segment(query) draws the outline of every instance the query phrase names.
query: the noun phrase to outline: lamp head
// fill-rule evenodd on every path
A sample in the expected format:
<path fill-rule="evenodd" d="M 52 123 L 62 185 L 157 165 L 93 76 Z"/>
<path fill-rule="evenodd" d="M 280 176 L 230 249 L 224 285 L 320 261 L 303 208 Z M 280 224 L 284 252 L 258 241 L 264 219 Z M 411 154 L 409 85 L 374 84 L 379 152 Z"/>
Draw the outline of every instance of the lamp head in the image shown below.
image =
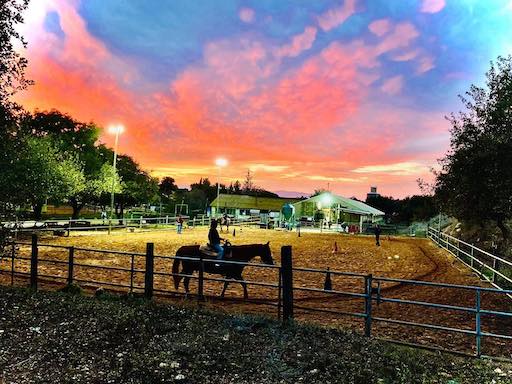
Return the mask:
<path fill-rule="evenodd" d="M 108 128 L 108 132 L 111 134 L 121 134 L 123 133 L 125 129 L 123 125 L 121 124 L 117 124 L 113 125 L 110 125 Z"/>

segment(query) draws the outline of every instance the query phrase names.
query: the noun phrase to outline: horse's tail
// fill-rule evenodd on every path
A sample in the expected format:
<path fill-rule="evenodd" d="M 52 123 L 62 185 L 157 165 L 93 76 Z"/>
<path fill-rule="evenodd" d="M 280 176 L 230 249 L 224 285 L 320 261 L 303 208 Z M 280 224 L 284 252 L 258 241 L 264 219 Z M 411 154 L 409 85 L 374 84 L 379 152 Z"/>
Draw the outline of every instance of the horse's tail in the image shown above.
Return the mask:
<path fill-rule="evenodd" d="M 175 289 L 178 290 L 179 283 L 181 279 L 180 276 L 177 275 L 179 271 L 180 260 L 179 258 L 175 258 L 172 267 L 172 272 L 174 283 Z M 178 255 L 179 254 L 175 255 L 178 256 Z"/>

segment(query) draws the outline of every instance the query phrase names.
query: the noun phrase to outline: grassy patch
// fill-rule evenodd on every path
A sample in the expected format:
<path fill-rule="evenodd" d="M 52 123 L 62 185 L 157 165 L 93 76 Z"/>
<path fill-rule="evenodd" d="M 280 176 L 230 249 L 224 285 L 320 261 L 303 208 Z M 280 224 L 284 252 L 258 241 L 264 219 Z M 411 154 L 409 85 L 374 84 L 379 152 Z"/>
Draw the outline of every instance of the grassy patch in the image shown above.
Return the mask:
<path fill-rule="evenodd" d="M 102 383 L 106 382 L 119 383 L 230 383 L 294 383 L 298 382 L 319 383 L 488 383 L 510 383 L 512 376 L 512 366 L 430 352 L 378 342 L 353 333 L 307 325 L 290 324 L 285 325 L 267 318 L 242 315 L 228 315 L 196 309 L 160 305 L 133 298 L 116 299 L 109 296 L 94 298 L 62 293 L 33 293 L 27 290 L 0 288 L 0 375 L 0 382 L 13 383 Z"/>

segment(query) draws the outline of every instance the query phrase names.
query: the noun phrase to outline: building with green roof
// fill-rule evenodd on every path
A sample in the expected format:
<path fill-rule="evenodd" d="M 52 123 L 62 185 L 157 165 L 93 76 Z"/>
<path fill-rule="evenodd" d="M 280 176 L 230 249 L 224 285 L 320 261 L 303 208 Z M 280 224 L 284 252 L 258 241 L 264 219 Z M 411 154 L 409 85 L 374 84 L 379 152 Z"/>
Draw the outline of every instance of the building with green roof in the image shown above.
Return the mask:
<path fill-rule="evenodd" d="M 383 219 L 385 213 L 362 202 L 356 200 L 336 195 L 329 192 L 325 192 L 310 198 L 293 203 L 295 210 L 295 219 L 302 221 L 318 221 L 323 222 L 327 225 L 334 225 L 335 227 L 351 225 L 354 227 L 357 226 L 356 230 L 362 233 L 363 227 L 363 223 L 372 223 Z"/>
<path fill-rule="evenodd" d="M 226 213 L 236 218 L 246 218 L 259 216 L 265 223 L 268 218 L 278 218 L 282 208 L 287 203 L 296 203 L 300 199 L 273 197 L 263 197 L 244 195 L 220 194 L 216 199 L 212 201 L 210 205 L 211 209 L 211 213 L 213 217 Z M 219 212 L 217 212 L 217 205 L 219 208 Z"/>

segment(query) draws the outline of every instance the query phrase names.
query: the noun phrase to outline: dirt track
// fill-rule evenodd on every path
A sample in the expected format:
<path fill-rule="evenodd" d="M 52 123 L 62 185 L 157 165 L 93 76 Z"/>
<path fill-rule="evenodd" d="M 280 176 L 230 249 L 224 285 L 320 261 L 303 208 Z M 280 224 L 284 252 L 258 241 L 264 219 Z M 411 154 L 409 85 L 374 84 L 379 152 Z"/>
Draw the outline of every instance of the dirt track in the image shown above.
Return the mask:
<path fill-rule="evenodd" d="M 372 237 L 363 236 L 303 233 L 299 239 L 296 233 L 245 229 L 224 235 L 234 244 L 264 243 L 269 240 L 274 259 L 278 264 L 281 245 L 292 245 L 294 266 L 362 273 L 382 277 L 420 280 L 455 284 L 484 286 L 471 272 L 446 252 L 441 250 L 425 239 L 403 238 L 383 238 L 381 247 L 376 247 Z M 154 242 L 156 254 L 172 256 L 181 245 L 203 243 L 206 236 L 206 230 L 197 228 L 178 235 L 170 231 L 133 233 L 117 233 L 111 236 L 89 234 L 64 238 L 45 238 L 40 242 L 89 248 L 119 250 L 145 253 L 146 242 Z M 420 306 L 391 303 L 382 303 L 373 307 L 375 317 L 403 320 L 474 330 L 475 319 L 474 314 L 428 308 Z M 449 333 L 374 321 L 372 331 L 375 336 L 463 350 L 470 352 L 475 336 Z M 211 296 L 206 304 L 228 311 L 238 311 L 276 314 L 277 308 L 263 304 L 277 301 L 277 289 L 253 286 L 249 288 L 250 297 L 260 303 L 245 303 L 241 301 L 242 293 L 240 285 L 231 284 L 226 295 L 230 300 L 221 301 L 215 298 L 221 291 L 221 282 L 205 282 L 205 293 Z M 475 305 L 475 291 L 382 283 L 381 292 L 384 297 L 470 307 Z M 296 291 L 294 295 L 296 306 L 350 312 L 362 312 L 364 308 L 362 299 L 324 293 Z M 307 311 L 296 307 L 296 319 L 318 322 L 325 325 L 349 327 L 358 330 L 362 330 L 362 320 L 351 317 Z M 74 261 L 78 263 L 130 268 L 131 257 L 80 251 L 76 251 Z M 108 271 L 83 267 L 75 267 L 75 275 L 78 279 L 114 282 L 120 284 L 129 283 L 129 273 L 120 271 Z M 323 288 L 325 274 L 294 271 L 294 287 Z M 332 275 L 333 290 L 363 293 L 363 279 Z M 277 283 L 277 270 L 254 268 L 245 268 L 244 277 L 248 280 L 272 283 Z M 512 334 L 512 318 L 499 321 L 488 316 L 482 316 L 483 331 Z M 498 353 L 512 357 L 512 341 L 484 338 L 484 353 Z M 511 311 L 511 301 L 494 294 L 482 294 L 482 308 Z M 40 247 L 40 258 L 67 260 L 67 251 Z M 67 275 L 66 266 L 41 263 L 40 273 Z M 168 291 L 173 290 L 170 276 L 155 276 L 155 288 Z M 155 272 L 170 273 L 171 261 L 157 258 L 155 262 Z M 144 257 L 134 257 L 135 269 L 144 269 Z M 134 285 L 143 286 L 143 275 L 139 273 L 134 276 Z M 18 261 L 15 269 L 28 271 L 28 262 Z M 20 253 L 28 257 L 29 248 L 21 248 Z M 194 293 L 196 287 L 194 279 L 191 283 L 191 288 Z M 8 265 L 4 262 L 1 269 L 8 269 Z M 333 252 L 335 241 L 338 251 Z"/>

